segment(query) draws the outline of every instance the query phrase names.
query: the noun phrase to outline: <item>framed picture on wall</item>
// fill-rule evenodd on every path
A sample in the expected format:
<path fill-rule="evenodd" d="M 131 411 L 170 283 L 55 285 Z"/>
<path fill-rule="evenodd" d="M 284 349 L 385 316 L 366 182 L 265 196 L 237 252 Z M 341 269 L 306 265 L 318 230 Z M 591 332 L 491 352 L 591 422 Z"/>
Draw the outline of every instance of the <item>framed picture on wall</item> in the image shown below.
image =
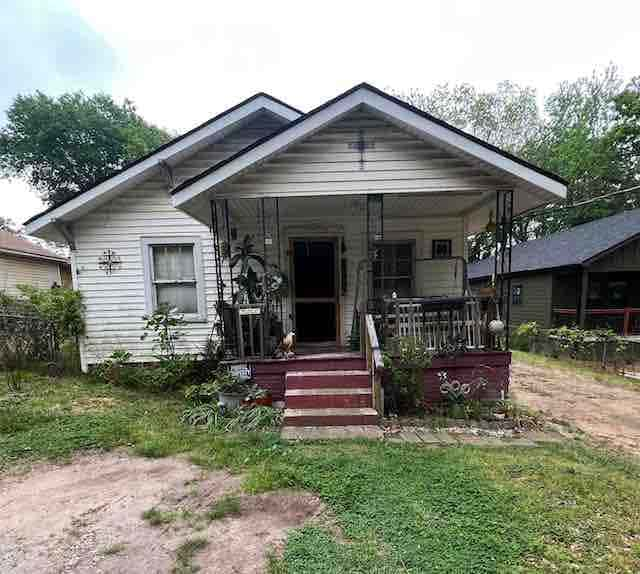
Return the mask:
<path fill-rule="evenodd" d="M 432 259 L 441 259 L 450 258 L 452 255 L 452 243 L 451 239 L 434 239 L 432 242 Z"/>

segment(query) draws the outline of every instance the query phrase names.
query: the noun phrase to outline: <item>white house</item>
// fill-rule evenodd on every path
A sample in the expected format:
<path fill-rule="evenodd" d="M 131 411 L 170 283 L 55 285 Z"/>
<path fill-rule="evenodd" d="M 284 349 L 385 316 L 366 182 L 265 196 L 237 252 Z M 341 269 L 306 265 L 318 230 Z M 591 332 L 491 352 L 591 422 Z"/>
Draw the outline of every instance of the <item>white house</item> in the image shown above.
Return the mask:
<path fill-rule="evenodd" d="M 566 195 L 564 180 L 451 126 L 367 84 L 360 84 L 306 114 L 264 93 L 253 96 L 163 146 L 65 202 L 26 221 L 26 232 L 45 239 L 66 240 L 71 247 L 73 284 L 85 296 L 87 329 L 82 348 L 83 367 L 100 362 L 116 349 L 127 348 L 137 362 L 154 360 L 150 340 L 141 341 L 144 314 L 163 301 L 178 306 L 188 322 L 180 345 L 186 351 L 199 352 L 210 335 L 217 336 L 217 310 L 232 304 L 239 268 L 229 270 L 226 242 L 236 245 L 251 234 L 256 250 L 287 279 L 280 297 L 267 303 L 284 332 L 295 329 L 300 345 L 346 347 L 354 326 L 354 311 L 363 301 L 387 298 L 464 296 L 465 236 L 484 227 L 492 216 L 506 226 L 511 215 Z M 223 329 L 235 328 L 238 332 L 237 315 L 230 314 Z M 267 318 L 262 300 L 258 315 Z"/>

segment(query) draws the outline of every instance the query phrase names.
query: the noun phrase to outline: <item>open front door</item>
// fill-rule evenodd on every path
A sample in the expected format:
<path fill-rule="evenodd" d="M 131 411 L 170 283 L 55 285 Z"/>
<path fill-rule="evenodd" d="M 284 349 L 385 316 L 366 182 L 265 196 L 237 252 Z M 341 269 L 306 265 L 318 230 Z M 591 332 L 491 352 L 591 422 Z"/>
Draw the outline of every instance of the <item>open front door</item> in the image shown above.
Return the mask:
<path fill-rule="evenodd" d="M 293 304 L 296 338 L 299 343 L 307 343 L 335 345 L 338 340 L 339 323 L 338 319 L 339 309 L 337 267 L 337 242 L 333 239 L 293 239 L 291 243 L 293 274 Z"/>

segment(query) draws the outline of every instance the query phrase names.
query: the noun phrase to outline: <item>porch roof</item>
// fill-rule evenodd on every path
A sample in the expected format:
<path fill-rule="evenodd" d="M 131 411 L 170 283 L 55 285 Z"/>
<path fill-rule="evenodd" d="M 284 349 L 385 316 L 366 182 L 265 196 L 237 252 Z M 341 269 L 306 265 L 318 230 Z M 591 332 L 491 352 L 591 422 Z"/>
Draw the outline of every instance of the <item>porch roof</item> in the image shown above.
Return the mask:
<path fill-rule="evenodd" d="M 355 110 L 364 108 L 370 111 L 421 139 L 427 145 L 434 145 L 468 161 L 492 174 L 498 181 L 493 190 L 511 188 L 527 197 L 515 198 L 514 206 L 516 212 L 566 196 L 566 182 L 558 176 L 517 157 L 424 112 L 368 84 L 360 84 L 293 121 L 274 133 L 256 142 L 181 184 L 172 190 L 172 204 L 197 217 L 196 213 L 203 213 L 204 202 L 211 196 L 211 192 L 219 193 L 223 184 L 227 183 L 250 170 L 258 169 L 261 164 Z M 469 212 L 480 210 L 488 211 L 494 195 L 481 197 L 471 201 L 466 205 Z M 353 194 L 353 192 L 328 189 L 306 195 L 326 195 Z M 368 191 L 358 193 L 388 193 L 374 187 Z M 430 190 L 422 190 L 418 187 L 413 192 L 422 193 Z M 461 191 L 453 187 L 442 191 Z M 271 195 L 288 196 L 286 192 Z M 243 195 L 234 193 L 235 198 Z"/>

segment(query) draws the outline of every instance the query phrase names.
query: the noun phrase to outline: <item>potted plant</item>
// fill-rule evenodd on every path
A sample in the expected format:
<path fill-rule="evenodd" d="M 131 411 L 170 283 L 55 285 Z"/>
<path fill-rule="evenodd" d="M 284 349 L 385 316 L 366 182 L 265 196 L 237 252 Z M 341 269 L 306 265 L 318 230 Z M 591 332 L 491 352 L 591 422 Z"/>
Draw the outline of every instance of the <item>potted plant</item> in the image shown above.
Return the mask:
<path fill-rule="evenodd" d="M 219 370 L 216 374 L 214 383 L 218 394 L 218 403 L 228 409 L 234 409 L 239 407 L 246 395 L 247 387 L 246 383 L 240 380 L 236 377 L 226 370 Z"/>
<path fill-rule="evenodd" d="M 255 384 L 253 384 L 248 387 L 244 400 L 244 406 L 272 406 L 273 402 L 271 393 Z"/>

